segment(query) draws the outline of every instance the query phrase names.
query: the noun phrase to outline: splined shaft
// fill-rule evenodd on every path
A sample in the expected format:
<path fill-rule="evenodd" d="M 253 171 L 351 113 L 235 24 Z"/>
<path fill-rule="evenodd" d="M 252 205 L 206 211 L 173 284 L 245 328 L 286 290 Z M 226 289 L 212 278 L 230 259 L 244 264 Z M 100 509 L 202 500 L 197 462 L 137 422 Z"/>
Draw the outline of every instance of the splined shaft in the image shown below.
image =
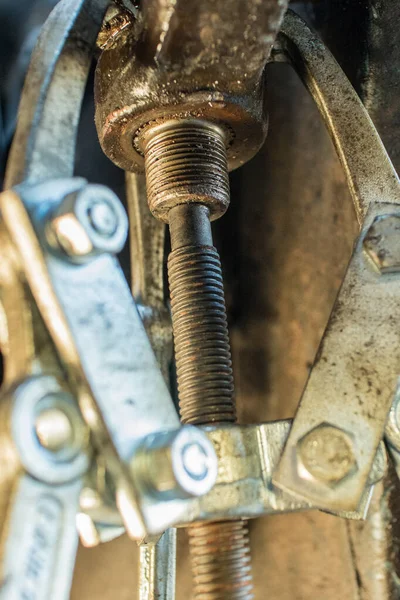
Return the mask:
<path fill-rule="evenodd" d="M 196 120 L 191 120 L 186 123 L 172 123 L 148 134 L 144 141 L 146 176 L 149 182 L 149 204 L 154 214 L 169 221 L 172 249 L 168 262 L 168 269 L 180 409 L 182 422 L 191 424 L 232 423 L 236 421 L 232 367 L 220 260 L 212 239 L 210 217 L 215 218 L 225 211 L 229 201 L 229 188 L 225 144 L 222 132 L 218 127 Z M 189 535 L 194 582 L 194 598 L 200 600 L 249 600 L 253 598 L 248 531 L 244 521 L 224 521 L 190 526 Z"/>

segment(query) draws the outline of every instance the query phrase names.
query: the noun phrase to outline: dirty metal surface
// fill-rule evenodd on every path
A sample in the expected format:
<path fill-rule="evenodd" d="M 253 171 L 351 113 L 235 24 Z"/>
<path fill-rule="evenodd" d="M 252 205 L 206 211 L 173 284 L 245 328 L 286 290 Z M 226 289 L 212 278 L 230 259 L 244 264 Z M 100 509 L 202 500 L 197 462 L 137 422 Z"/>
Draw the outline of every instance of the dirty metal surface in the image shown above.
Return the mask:
<path fill-rule="evenodd" d="M 400 290 L 397 276 L 378 270 L 364 250 L 364 240 L 376 219 L 383 219 L 383 215 L 396 213 L 396 205 L 380 203 L 371 207 L 335 304 L 295 419 L 294 424 L 274 479 L 281 487 L 312 501 L 317 505 L 329 509 L 354 510 L 370 468 L 370 461 L 381 438 L 389 408 L 395 396 L 400 368 L 400 358 L 397 353 L 400 344 L 396 326 Z M 329 464 L 316 469 L 309 465 L 319 457 L 307 458 L 301 450 L 309 435 L 314 435 L 312 444 L 324 448 L 330 457 Z M 324 466 L 338 474 L 327 481 L 323 476 Z M 352 462 L 347 471 L 343 468 L 348 461 Z M 386 250 L 391 251 L 388 239 Z M 346 447 L 344 436 L 349 440 Z M 318 398 L 318 404 L 312 401 Z M 294 452 L 298 455 L 294 461 Z"/>
<path fill-rule="evenodd" d="M 5 179 L 5 188 L 9 188 L 23 181 L 41 181 L 50 177 L 64 177 L 73 175 L 75 147 L 81 104 L 83 97 L 96 39 L 106 9 L 108 4 L 107 0 L 74 0 L 70 2 L 62 1 L 55 8 L 42 31 L 31 61 L 24 90 L 24 98 L 20 108 L 20 117 L 10 153 Z"/>
<path fill-rule="evenodd" d="M 269 0 L 265 2 L 231 0 L 215 4 L 213 0 L 201 2 L 182 0 L 171 2 L 150 0 L 143 4 L 143 14 L 126 36 L 102 53 L 97 66 L 95 87 L 96 103 L 96 125 L 102 149 L 118 166 L 130 171 L 143 171 L 143 156 L 137 143 L 132 144 L 141 128 L 151 122 L 178 116 L 205 118 L 223 124 L 229 137 L 228 160 L 231 169 L 238 167 L 254 155 L 262 144 L 266 134 L 266 120 L 262 107 L 264 66 L 269 55 L 287 5 L 287 0 Z"/>
<path fill-rule="evenodd" d="M 289 67 L 276 65 L 268 68 L 270 129 L 268 139 L 262 152 L 234 178 L 231 209 L 220 223 L 220 234 L 229 246 L 223 255 L 232 326 L 231 333 L 241 421 L 252 422 L 258 418 L 267 419 L 292 417 L 295 410 L 347 264 L 358 228 L 343 173 L 315 106 Z M 376 492 L 373 509 L 366 523 L 348 524 L 339 519 L 316 512 L 263 518 L 252 523 L 252 542 L 256 597 L 263 598 L 266 593 L 280 600 L 305 600 L 315 596 L 329 600 L 341 597 L 347 600 L 397 598 L 394 583 L 391 543 L 393 528 L 390 522 L 390 493 L 392 482 Z M 246 194 L 251 203 L 239 200 Z"/>
<path fill-rule="evenodd" d="M 204 520 L 214 521 L 226 518 L 253 518 L 260 515 L 285 512 L 291 513 L 312 508 L 306 503 L 272 485 L 272 477 L 291 427 L 291 420 L 280 420 L 263 424 L 247 426 L 233 425 L 204 426 L 203 429 L 214 446 L 218 461 L 218 474 L 216 482 L 212 490 L 201 498 L 188 500 L 186 504 L 186 510 L 179 523 L 179 527 L 186 523 Z M 363 519 L 366 515 L 371 495 L 371 484 L 382 479 L 386 471 L 387 461 L 382 443 L 376 461 L 373 476 L 367 485 L 357 511 L 339 513 L 346 519 Z"/>
<path fill-rule="evenodd" d="M 369 282 L 363 260 L 358 260 L 365 249 L 361 240 L 351 262 L 319 351 L 318 357 L 303 395 L 295 421 L 274 480 L 276 484 L 317 503 L 324 508 L 337 510 L 339 506 L 336 490 L 340 487 L 340 505 L 342 509 L 352 510 L 356 507 L 378 443 L 381 438 L 389 407 L 393 398 L 399 366 L 396 357 L 387 372 L 384 347 L 392 335 L 390 293 L 379 278 L 375 283 Z M 293 12 L 287 11 L 277 43 L 288 57 L 313 97 L 326 123 L 345 171 L 357 214 L 362 224 L 371 205 L 388 202 L 395 206 L 400 197 L 400 185 L 396 174 L 374 127 L 354 90 L 330 53 L 303 21 Z M 314 456 L 312 465 L 304 450 L 311 435 L 313 440 L 308 447 L 317 445 L 329 454 L 333 477 L 326 479 L 328 463 L 314 467 L 321 458 Z M 378 288 L 390 304 L 378 302 L 371 311 L 371 283 L 376 292 Z M 379 323 L 388 330 L 378 338 L 384 340 L 383 345 L 374 338 Z M 346 419 L 342 418 L 341 404 L 346 401 Z M 363 380 L 370 382 L 369 392 L 362 384 Z M 379 318 L 376 312 L 378 305 L 382 310 Z M 365 409 L 361 411 L 357 403 L 365 404 Z M 391 391 L 383 392 L 389 383 Z"/>
<path fill-rule="evenodd" d="M 371 202 L 399 202 L 399 181 L 396 173 L 369 116 L 349 81 L 329 50 L 299 16 L 289 10 L 285 16 L 277 42 L 277 58 L 282 50 L 288 58 L 312 95 L 326 124 L 345 172 L 357 215 L 361 224 Z"/>

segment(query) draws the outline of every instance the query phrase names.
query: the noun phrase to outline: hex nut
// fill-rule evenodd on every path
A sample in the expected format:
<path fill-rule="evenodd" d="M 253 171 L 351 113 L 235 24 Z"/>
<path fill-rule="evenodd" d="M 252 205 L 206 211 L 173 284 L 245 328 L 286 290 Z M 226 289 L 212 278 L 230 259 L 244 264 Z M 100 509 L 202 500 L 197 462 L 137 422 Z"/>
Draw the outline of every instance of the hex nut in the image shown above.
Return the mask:
<path fill-rule="evenodd" d="M 77 260 L 103 253 L 110 253 L 115 254 L 121 251 L 125 243 L 128 229 L 128 223 L 125 211 L 117 196 L 105 186 L 99 185 L 88 185 L 78 191 L 70 194 L 65 197 L 56 211 L 50 217 L 46 227 L 46 238 L 53 249 L 61 250 L 71 258 Z"/>
<path fill-rule="evenodd" d="M 51 485 L 65 484 L 78 478 L 87 472 L 90 462 L 89 434 L 88 429 L 82 418 L 74 397 L 66 391 L 60 388 L 58 381 L 54 377 L 48 376 L 34 376 L 24 380 L 21 384 L 16 387 L 5 401 L 10 403 L 10 427 L 13 443 L 18 453 L 18 457 L 25 470 L 32 476 Z M 55 416 L 59 417 L 61 412 L 68 420 L 67 427 L 65 420 L 61 419 L 61 430 L 52 439 L 46 435 L 49 423 Z M 43 415 L 46 423 L 40 421 Z"/>
<path fill-rule="evenodd" d="M 355 473 L 358 468 L 353 449 L 353 442 L 351 437 L 348 433 L 337 427 L 328 423 L 322 423 L 310 431 L 299 440 L 297 446 L 297 458 L 298 462 L 297 466 L 299 474 L 303 479 L 310 478 L 333 487 L 340 483 L 343 479 Z"/>
<path fill-rule="evenodd" d="M 366 234 L 363 243 L 364 249 L 368 256 L 381 273 L 395 273 L 400 271 L 400 214 L 387 214 L 385 215 L 377 216 L 374 220 Z"/>
<path fill-rule="evenodd" d="M 204 432 L 192 426 L 187 425 L 177 430 L 158 433 L 147 437 L 141 447 L 133 458 L 132 465 L 133 476 L 138 484 L 143 486 L 147 492 L 161 500 L 169 500 L 182 499 L 201 496 L 207 493 L 215 483 L 217 476 L 217 459 L 214 448 Z"/>

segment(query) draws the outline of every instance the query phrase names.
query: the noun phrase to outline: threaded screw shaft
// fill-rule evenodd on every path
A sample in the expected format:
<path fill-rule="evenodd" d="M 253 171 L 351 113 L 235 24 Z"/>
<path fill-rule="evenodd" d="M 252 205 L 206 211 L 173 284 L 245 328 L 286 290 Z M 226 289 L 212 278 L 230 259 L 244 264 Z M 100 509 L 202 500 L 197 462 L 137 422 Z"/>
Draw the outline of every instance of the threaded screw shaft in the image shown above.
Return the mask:
<path fill-rule="evenodd" d="M 194 119 L 168 121 L 157 125 L 153 125 L 144 130 L 140 139 L 144 154 L 148 203 L 151 211 L 156 217 L 167 222 L 169 221 L 169 210 L 179 204 L 184 204 L 188 202 L 205 204 L 209 209 L 212 220 L 223 214 L 229 205 L 229 183 L 224 135 L 222 129 L 213 124 Z"/>
<path fill-rule="evenodd" d="M 225 146 L 222 133 L 217 127 L 195 120 L 187 122 L 173 122 L 147 134 L 143 142 L 149 205 L 154 215 L 169 222 L 172 249 L 168 262 L 168 268 L 180 408 L 182 422 L 191 424 L 230 423 L 236 421 L 232 367 L 220 259 L 212 240 L 210 218 L 216 218 L 225 212 L 229 202 L 229 186 Z M 253 599 L 248 530 L 244 521 L 226 521 L 192 525 L 189 529 L 190 548 L 194 580 L 194 597 L 198 600 L 248 600 Z"/>
<path fill-rule="evenodd" d="M 198 424 L 206 424 L 218 422 L 235 422 L 236 416 L 233 394 L 233 380 L 225 306 L 221 267 L 218 253 L 213 246 L 185 246 L 172 251 L 168 261 L 168 270 L 171 295 L 171 303 L 181 418 L 183 423 Z"/>
<path fill-rule="evenodd" d="M 194 598 L 204 600 L 228 599 L 247 600 L 253 597 L 252 589 L 251 562 L 249 546 L 247 525 L 241 521 L 231 521 L 194 525 L 188 529 L 190 542 L 193 575 L 194 579 Z"/>

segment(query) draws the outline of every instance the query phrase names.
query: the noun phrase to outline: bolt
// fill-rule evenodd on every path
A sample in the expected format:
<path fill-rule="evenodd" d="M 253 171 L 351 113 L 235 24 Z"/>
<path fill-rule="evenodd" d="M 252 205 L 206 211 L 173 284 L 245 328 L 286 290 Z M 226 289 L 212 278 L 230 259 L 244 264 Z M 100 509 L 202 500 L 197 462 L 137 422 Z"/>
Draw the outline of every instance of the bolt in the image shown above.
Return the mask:
<path fill-rule="evenodd" d="M 118 216 L 113 207 L 106 201 L 102 202 L 95 202 L 89 209 L 89 216 L 91 224 L 97 233 L 107 238 L 114 234 L 118 225 Z"/>
<path fill-rule="evenodd" d="M 62 410 L 58 408 L 49 408 L 44 410 L 37 416 L 35 424 L 36 434 L 42 446 L 52 452 L 57 452 L 65 448 L 72 443 L 74 437 L 73 426 L 67 414 Z"/>
<path fill-rule="evenodd" d="M 164 500 L 202 496 L 210 490 L 216 481 L 217 473 L 217 458 L 213 446 L 203 432 L 191 426 L 187 426 L 175 431 L 160 433 L 147 439 L 133 460 L 132 467 L 136 478 L 142 481 L 149 492 Z"/>
<path fill-rule="evenodd" d="M 192 424 L 231 423 L 236 421 L 233 379 L 221 266 L 218 253 L 213 244 L 210 221 L 223 215 L 229 204 L 229 183 L 224 129 L 217 125 L 197 119 L 175 119 L 156 125 L 152 124 L 143 130 L 137 144 L 144 154 L 148 202 L 151 211 L 157 218 L 169 223 L 172 249 L 168 262 L 168 269 L 180 409 L 182 422 Z M 253 597 L 248 530 L 244 520 L 192 525 L 189 529 L 189 536 L 194 578 L 194 598 L 203 598 L 207 596 L 208 600 L 248 600 Z M 190 471 L 200 483 L 205 461 L 194 446 L 187 450 Z"/>
<path fill-rule="evenodd" d="M 118 6 L 110 6 L 105 15 L 102 26 L 97 39 L 97 46 L 102 50 L 114 48 L 124 37 L 123 33 L 129 31 L 134 21 L 134 15 L 135 7 L 127 0 L 115 1 Z"/>
<path fill-rule="evenodd" d="M 51 215 L 46 227 L 46 234 L 48 242 L 53 249 L 61 250 L 72 259 L 79 261 L 88 257 L 107 252 L 114 254 L 122 250 L 127 236 L 128 224 L 125 211 L 116 195 L 110 190 L 104 186 L 98 185 L 89 185 L 66 196 L 56 211 Z"/>
<path fill-rule="evenodd" d="M 363 242 L 364 250 L 381 273 L 390 273 L 399 272 L 400 268 L 400 215 L 394 214 L 387 214 L 376 217 L 366 234 Z"/>
<path fill-rule="evenodd" d="M 343 479 L 356 471 L 357 465 L 353 450 L 353 445 L 351 437 L 345 432 L 337 427 L 329 424 L 321 424 L 313 429 L 298 441 L 297 455 L 300 460 L 299 473 L 305 478 L 310 475 L 318 481 L 333 486 L 337 485 Z"/>
<path fill-rule="evenodd" d="M 190 443 L 182 450 L 182 457 L 183 465 L 186 471 L 193 479 L 202 480 L 206 477 L 210 467 L 210 458 L 203 446 L 197 443 Z"/>

